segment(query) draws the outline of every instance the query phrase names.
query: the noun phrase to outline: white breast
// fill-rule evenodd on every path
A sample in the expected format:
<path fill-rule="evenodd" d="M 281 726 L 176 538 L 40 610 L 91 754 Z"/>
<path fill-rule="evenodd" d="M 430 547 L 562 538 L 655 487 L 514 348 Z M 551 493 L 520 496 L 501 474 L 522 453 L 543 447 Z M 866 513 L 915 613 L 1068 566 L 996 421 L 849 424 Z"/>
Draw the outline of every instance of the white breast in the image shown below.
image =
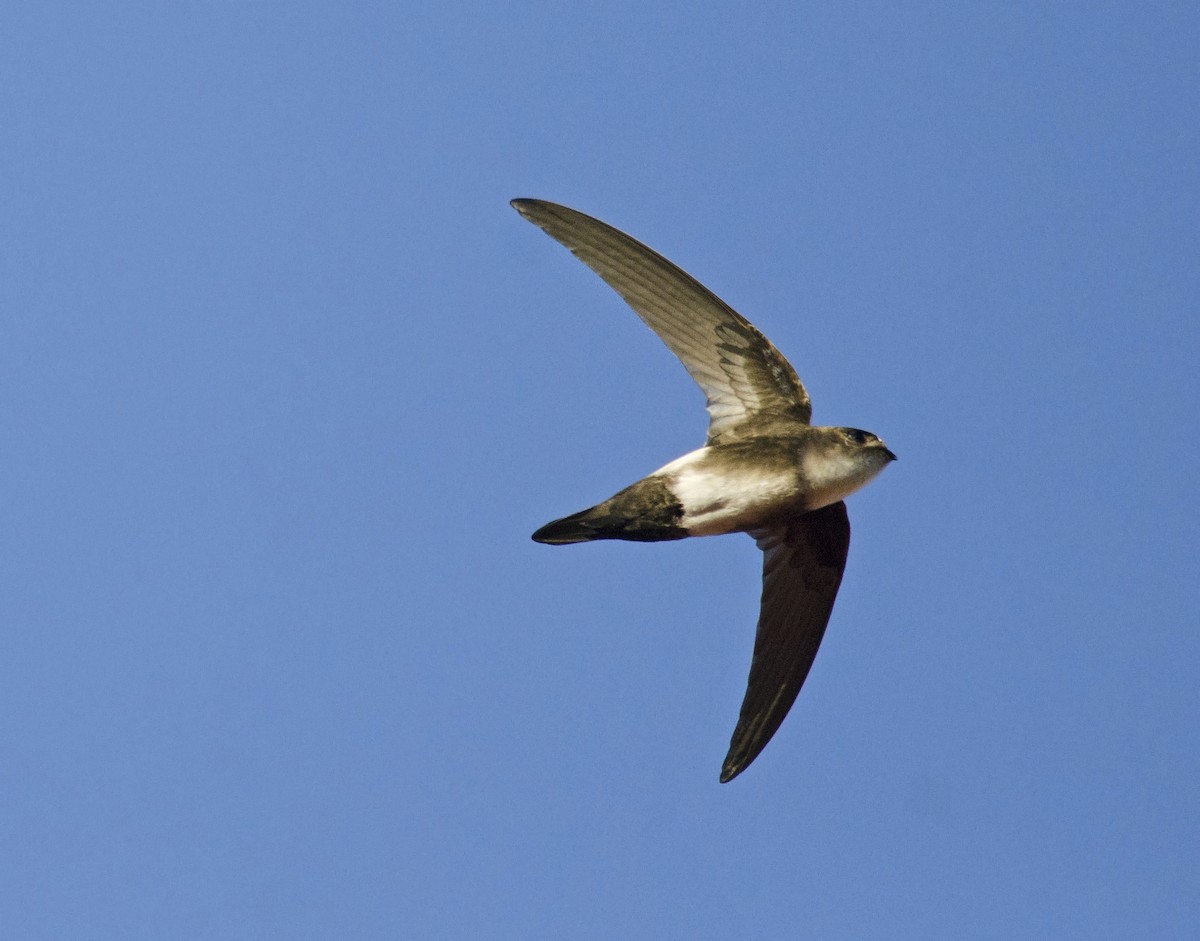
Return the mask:
<path fill-rule="evenodd" d="M 865 460 L 862 454 L 836 452 L 832 454 L 810 452 L 804 456 L 801 464 L 804 478 L 808 485 L 808 507 L 814 510 L 835 503 L 861 488 L 880 472 L 885 463 Z"/>
<path fill-rule="evenodd" d="M 706 450 L 702 448 L 673 461 L 653 475 L 671 477 L 671 489 L 684 511 L 681 525 L 692 535 L 716 535 L 744 530 L 777 513 L 796 501 L 795 474 L 771 473 L 764 468 L 719 466 L 707 459 Z"/>

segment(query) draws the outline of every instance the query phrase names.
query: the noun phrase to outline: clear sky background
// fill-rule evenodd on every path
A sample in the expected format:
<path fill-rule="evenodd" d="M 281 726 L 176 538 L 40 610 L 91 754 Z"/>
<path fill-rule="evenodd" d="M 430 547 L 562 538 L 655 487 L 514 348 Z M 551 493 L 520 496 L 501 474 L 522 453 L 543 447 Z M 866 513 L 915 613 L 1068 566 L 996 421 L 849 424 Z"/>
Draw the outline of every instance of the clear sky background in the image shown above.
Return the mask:
<path fill-rule="evenodd" d="M 1200 515 L 1195 485 L 1200 457 L 1200 11 L 1194 3 L 42 3 L 10 7 L 0 30 L 0 928 L 4 939 L 779 938 L 1194 939 L 1200 923 Z M 759 326 L 793 362 L 813 396 L 816 421 L 877 431 L 901 459 L 849 503 L 854 532 L 848 569 L 823 649 L 792 714 L 756 764 L 729 786 L 716 781 L 744 688 L 759 598 L 759 554 L 748 537 L 552 548 L 529 541 L 538 525 L 597 501 L 704 441 L 703 398 L 676 361 L 606 285 L 507 205 L 517 195 L 559 200 L 626 229 L 691 272 Z"/>

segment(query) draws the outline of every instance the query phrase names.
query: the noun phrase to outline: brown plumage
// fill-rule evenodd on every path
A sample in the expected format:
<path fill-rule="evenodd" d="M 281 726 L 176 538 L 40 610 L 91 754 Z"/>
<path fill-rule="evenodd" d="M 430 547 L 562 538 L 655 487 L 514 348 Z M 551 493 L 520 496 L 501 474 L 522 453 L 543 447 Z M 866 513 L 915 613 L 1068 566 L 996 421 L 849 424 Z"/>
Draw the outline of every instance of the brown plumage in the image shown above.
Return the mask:
<path fill-rule="evenodd" d="M 850 529 L 843 498 L 875 477 L 895 456 L 875 435 L 854 428 L 812 427 L 810 398 L 788 361 L 753 325 L 680 268 L 624 233 L 587 215 L 543 200 L 513 200 L 517 211 L 562 243 L 613 287 L 676 355 L 706 395 L 710 424 L 705 446 L 679 458 L 594 507 L 549 523 L 532 535 L 539 543 L 566 544 L 603 539 L 659 541 L 740 531 L 750 533 L 764 554 L 761 606 L 747 690 L 720 779 L 729 782 L 756 758 L 781 724 L 806 679 L 828 623 L 847 559 Z"/>

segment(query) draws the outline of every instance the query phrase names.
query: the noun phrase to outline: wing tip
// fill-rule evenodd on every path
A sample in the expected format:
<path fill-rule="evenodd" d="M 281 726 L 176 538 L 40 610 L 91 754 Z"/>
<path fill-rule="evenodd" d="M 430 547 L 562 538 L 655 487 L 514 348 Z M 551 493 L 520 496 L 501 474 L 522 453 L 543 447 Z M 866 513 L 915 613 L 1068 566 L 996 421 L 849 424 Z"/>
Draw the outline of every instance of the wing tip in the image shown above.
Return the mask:
<path fill-rule="evenodd" d="M 731 781 L 745 771 L 754 761 L 762 751 L 767 741 L 751 740 L 739 740 L 736 734 L 722 765 L 719 781 L 723 784 Z"/>
<path fill-rule="evenodd" d="M 534 221 L 534 217 L 538 215 L 544 215 L 546 210 L 555 204 L 539 199 L 522 197 L 510 199 L 510 205 L 524 218 Z"/>

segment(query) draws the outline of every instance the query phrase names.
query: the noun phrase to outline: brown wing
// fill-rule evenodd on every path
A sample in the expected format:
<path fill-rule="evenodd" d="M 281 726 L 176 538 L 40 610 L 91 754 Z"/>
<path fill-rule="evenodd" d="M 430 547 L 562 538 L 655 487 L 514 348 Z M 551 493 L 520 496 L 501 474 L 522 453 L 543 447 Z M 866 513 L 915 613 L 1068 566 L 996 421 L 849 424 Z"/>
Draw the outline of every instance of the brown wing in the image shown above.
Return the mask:
<path fill-rule="evenodd" d="M 710 419 L 708 444 L 727 443 L 740 438 L 781 433 L 811 420 L 810 398 L 793 369 L 779 351 L 748 321 L 684 271 L 638 241 L 603 222 L 566 207 L 540 200 L 516 199 L 511 204 L 525 217 L 567 247 L 618 293 L 677 356 L 706 395 Z"/>
<path fill-rule="evenodd" d="M 784 720 L 807 676 L 825 632 L 844 570 L 849 547 L 850 529 L 845 503 L 839 502 L 795 518 L 782 527 L 751 532 L 764 554 L 761 608 L 747 690 L 720 778 L 725 783 L 740 773 L 757 757 Z"/>

